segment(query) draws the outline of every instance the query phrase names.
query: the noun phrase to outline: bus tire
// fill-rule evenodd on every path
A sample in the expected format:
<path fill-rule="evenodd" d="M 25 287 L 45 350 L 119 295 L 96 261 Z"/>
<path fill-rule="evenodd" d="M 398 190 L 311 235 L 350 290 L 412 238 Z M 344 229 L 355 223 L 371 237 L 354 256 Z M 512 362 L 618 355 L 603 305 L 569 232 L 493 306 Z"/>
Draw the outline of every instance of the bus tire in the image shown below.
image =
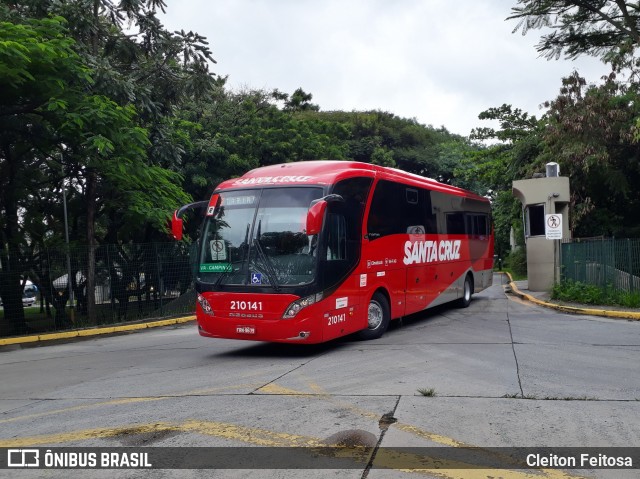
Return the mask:
<path fill-rule="evenodd" d="M 462 308 L 466 308 L 470 305 L 474 287 L 473 286 L 473 280 L 471 275 L 467 274 L 464 281 L 463 290 L 463 294 L 459 301 L 459 306 Z"/>
<path fill-rule="evenodd" d="M 380 338 L 386 331 L 390 322 L 390 307 L 387 298 L 380 292 L 376 292 L 370 300 L 368 308 L 368 327 L 358 332 L 358 338 L 362 340 L 370 340 Z"/>

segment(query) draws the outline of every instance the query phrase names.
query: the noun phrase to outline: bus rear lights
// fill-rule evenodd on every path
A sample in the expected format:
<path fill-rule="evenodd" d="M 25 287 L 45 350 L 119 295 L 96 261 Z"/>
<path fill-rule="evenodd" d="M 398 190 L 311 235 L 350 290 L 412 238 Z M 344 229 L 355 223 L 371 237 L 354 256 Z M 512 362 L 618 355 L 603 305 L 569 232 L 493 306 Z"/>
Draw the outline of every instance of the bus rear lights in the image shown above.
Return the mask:
<path fill-rule="evenodd" d="M 283 319 L 291 319 L 295 317 L 301 310 L 323 299 L 323 293 L 321 292 L 297 300 L 293 302 L 287 307 L 283 316 Z"/>
<path fill-rule="evenodd" d="M 214 312 L 211 306 L 207 300 L 200 294 L 197 295 L 197 300 L 205 314 L 207 314 L 213 316 Z"/>

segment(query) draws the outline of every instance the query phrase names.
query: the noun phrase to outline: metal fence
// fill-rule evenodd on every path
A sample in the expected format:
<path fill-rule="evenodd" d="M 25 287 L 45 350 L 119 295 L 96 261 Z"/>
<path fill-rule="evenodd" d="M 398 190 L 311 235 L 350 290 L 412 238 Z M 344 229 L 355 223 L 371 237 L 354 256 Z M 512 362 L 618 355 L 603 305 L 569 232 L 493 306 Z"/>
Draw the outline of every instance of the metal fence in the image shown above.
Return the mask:
<path fill-rule="evenodd" d="M 2 253 L 0 266 L 0 337 L 27 332 L 47 332 L 81 327 L 172 316 L 195 312 L 195 294 L 193 290 L 193 265 L 195 265 L 191 248 L 183 243 L 153 243 L 154 244 L 102 245 L 95 250 L 94 291 L 87 290 L 89 251 L 87 247 L 66 248 Z M 15 261 L 12 263 L 6 258 L 19 257 L 19 272 L 16 272 Z M 95 298 L 95 309 L 88 306 L 88 294 Z M 15 264 L 12 272 L 8 264 Z"/>
<path fill-rule="evenodd" d="M 594 239 L 574 239 L 563 243 L 561 252 L 562 278 L 603 287 L 608 287 L 620 291 L 640 291 L 640 239 L 592 238 Z"/>

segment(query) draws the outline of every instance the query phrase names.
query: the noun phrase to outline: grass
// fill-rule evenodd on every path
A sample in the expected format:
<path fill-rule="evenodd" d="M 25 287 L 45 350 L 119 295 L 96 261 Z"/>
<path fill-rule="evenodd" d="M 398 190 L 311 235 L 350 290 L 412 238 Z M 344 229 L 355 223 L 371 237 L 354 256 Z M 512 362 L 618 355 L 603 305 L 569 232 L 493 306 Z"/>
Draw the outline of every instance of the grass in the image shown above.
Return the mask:
<path fill-rule="evenodd" d="M 510 274 L 513 281 L 519 281 L 528 279 L 528 278 L 527 274 L 519 274 L 513 271 L 512 269 L 508 268 L 504 268 L 503 267 L 502 272 L 508 273 Z"/>
<path fill-rule="evenodd" d="M 419 393 L 423 396 L 428 397 L 432 397 L 436 396 L 436 393 L 434 388 L 420 388 L 416 391 Z"/>
<path fill-rule="evenodd" d="M 535 395 L 528 395 L 522 396 L 520 393 L 504 394 L 501 398 L 518 399 L 536 400 L 557 401 L 593 401 L 597 399 L 594 397 L 589 397 L 585 395 L 576 397 L 577 396 L 567 396 L 563 397 L 555 396 L 548 396 L 541 398 Z"/>
<path fill-rule="evenodd" d="M 609 285 L 603 287 L 570 280 L 564 280 L 554 285 L 551 294 L 551 299 L 593 305 L 610 305 L 621 306 L 631 308 L 636 308 L 640 307 L 640 292 L 636 291 L 632 292 L 617 290 Z"/>

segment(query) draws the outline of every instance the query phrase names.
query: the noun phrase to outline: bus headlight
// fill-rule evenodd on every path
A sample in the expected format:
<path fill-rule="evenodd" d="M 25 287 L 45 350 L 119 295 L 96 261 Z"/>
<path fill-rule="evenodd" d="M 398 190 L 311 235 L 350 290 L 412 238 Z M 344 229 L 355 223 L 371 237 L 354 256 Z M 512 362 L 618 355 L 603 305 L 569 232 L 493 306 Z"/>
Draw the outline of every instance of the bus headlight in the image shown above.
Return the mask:
<path fill-rule="evenodd" d="M 285 312 L 282 317 L 282 319 L 291 319 L 295 317 L 301 310 L 323 299 L 323 293 L 321 292 L 297 300 L 293 302 L 286 308 Z"/>
<path fill-rule="evenodd" d="M 197 295 L 197 300 L 205 314 L 209 315 L 214 316 L 214 313 L 212 308 L 208 301 L 200 294 Z"/>

